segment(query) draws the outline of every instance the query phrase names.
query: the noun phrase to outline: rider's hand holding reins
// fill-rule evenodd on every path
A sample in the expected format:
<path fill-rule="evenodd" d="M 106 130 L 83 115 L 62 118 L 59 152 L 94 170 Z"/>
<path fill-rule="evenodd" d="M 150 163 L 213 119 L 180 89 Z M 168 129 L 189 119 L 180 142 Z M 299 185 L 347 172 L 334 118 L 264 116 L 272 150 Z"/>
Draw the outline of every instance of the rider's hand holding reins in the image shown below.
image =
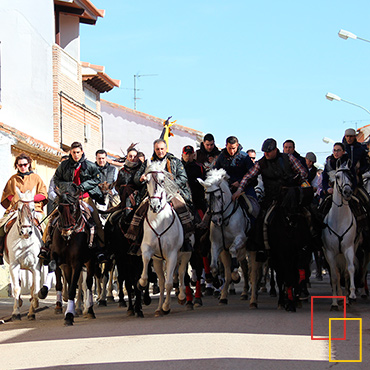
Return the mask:
<path fill-rule="evenodd" d="M 239 188 L 232 196 L 232 200 L 234 201 L 239 198 L 239 197 L 242 193 L 242 192 Z"/>

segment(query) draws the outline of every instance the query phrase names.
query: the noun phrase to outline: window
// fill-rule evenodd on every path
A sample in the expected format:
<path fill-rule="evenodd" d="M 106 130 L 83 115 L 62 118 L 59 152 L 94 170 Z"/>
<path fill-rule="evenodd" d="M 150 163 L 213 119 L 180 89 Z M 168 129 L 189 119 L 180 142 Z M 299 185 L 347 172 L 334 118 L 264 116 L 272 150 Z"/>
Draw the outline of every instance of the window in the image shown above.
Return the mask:
<path fill-rule="evenodd" d="M 94 110 L 96 110 L 97 98 L 96 94 L 90 90 L 86 88 L 84 89 L 85 97 L 85 105 L 90 108 Z"/>

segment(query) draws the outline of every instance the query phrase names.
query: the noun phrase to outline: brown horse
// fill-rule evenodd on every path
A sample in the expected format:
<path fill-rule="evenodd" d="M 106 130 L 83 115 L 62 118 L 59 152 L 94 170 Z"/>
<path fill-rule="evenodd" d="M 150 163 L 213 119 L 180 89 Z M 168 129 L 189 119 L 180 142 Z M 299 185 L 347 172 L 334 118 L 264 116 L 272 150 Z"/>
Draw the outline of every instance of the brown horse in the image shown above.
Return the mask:
<path fill-rule="evenodd" d="M 95 254 L 89 244 L 90 234 L 85 214 L 81 210 L 87 207 L 81 203 L 79 199 L 80 192 L 73 182 L 57 189 L 58 218 L 55 223 L 51 246 L 51 255 L 52 261 L 55 261 L 56 267 L 55 271 L 56 275 L 56 287 L 58 300 L 57 304 L 57 308 L 61 309 L 62 274 L 62 270 L 65 281 L 68 285 L 68 303 L 65 315 L 65 326 L 73 325 L 75 313 L 75 301 L 76 291 L 81 272 L 84 266 L 87 270 L 85 300 L 85 308 L 87 311 L 87 317 L 94 318 L 92 289 L 95 261 Z"/>

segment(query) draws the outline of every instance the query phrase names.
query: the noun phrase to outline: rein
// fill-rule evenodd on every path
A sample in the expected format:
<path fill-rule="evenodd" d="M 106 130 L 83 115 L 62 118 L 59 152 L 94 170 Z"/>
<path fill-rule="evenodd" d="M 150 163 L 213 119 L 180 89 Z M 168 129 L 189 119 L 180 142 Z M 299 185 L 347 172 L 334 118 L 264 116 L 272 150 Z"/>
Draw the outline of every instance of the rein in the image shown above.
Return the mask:
<path fill-rule="evenodd" d="M 171 228 L 175 221 L 176 217 L 172 206 L 171 205 L 171 209 L 173 217 L 171 222 L 169 226 L 161 233 L 160 234 L 158 233 L 157 232 L 150 223 L 148 218 L 148 214 L 147 212 L 145 218 L 152 231 L 154 232 L 157 237 L 158 242 L 161 255 L 162 256 L 158 256 L 154 255 L 155 257 L 160 258 L 163 260 L 165 260 L 163 253 L 161 242 L 161 237 Z"/>
<path fill-rule="evenodd" d="M 159 173 L 163 173 L 160 171 L 150 171 L 146 173 L 149 174 L 151 174 L 154 182 L 155 182 L 156 185 L 161 187 L 161 184 L 159 183 L 156 175 Z M 160 197 L 156 196 L 150 196 L 149 194 L 149 205 L 151 199 L 159 199 L 161 204 L 163 199 L 163 193 L 165 192 L 162 192 Z M 163 210 L 166 204 L 166 203 L 158 210 L 160 211 L 156 212 L 158 214 Z M 150 206 L 152 209 L 151 205 Z"/>

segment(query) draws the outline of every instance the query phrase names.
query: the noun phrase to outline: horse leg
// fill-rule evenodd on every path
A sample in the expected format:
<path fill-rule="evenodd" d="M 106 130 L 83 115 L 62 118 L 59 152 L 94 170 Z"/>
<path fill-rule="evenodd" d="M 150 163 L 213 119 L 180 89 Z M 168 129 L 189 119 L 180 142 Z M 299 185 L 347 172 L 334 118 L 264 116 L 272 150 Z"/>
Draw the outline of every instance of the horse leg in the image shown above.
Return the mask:
<path fill-rule="evenodd" d="M 63 287 L 62 282 L 62 273 L 60 268 L 58 266 L 55 271 L 56 283 L 56 287 L 55 285 L 57 298 L 55 309 L 55 314 L 61 314 L 62 312 L 62 305 L 63 307 L 62 298 L 62 291 Z"/>
<path fill-rule="evenodd" d="M 179 283 L 179 289 L 178 302 L 181 304 L 185 304 L 186 300 L 186 296 L 185 289 L 186 291 L 185 284 L 185 275 L 191 255 L 191 252 L 182 252 L 181 255 L 180 265 L 178 269 Z"/>
<path fill-rule="evenodd" d="M 338 296 L 337 290 L 338 286 L 338 282 L 340 285 L 340 277 L 339 272 L 336 266 L 336 262 L 334 253 L 331 251 L 327 249 L 324 250 L 324 251 L 326 259 L 329 265 L 330 269 L 330 277 L 332 289 L 332 294 L 333 296 L 332 300 L 331 311 L 338 311 L 338 301 L 336 297 L 337 296 Z"/>
<path fill-rule="evenodd" d="M 173 288 L 173 281 L 174 271 L 176 267 L 177 261 L 177 256 L 178 252 L 177 251 L 173 251 L 168 257 L 166 261 L 166 278 L 165 282 L 166 296 L 165 300 L 162 306 L 162 309 L 164 314 L 168 314 L 170 312 L 171 292 Z"/>
<path fill-rule="evenodd" d="M 108 275 L 107 295 L 107 301 L 109 301 L 114 302 L 113 289 L 113 280 L 115 269 L 115 265 L 112 261 L 112 266 L 110 270 L 111 271 L 107 271 Z"/>
<path fill-rule="evenodd" d="M 220 259 L 224 267 L 225 282 L 221 291 L 221 294 L 219 302 L 220 306 L 228 303 L 228 291 L 231 280 L 231 258 L 230 253 L 224 250 L 220 253 Z"/>
<path fill-rule="evenodd" d="M 20 296 L 21 292 L 21 288 L 19 279 L 20 273 L 20 266 L 18 265 L 11 264 L 9 270 L 11 281 L 12 290 L 12 294 L 14 299 L 14 303 L 12 315 L 12 320 L 21 320 L 20 310 L 20 306 L 21 308 L 23 302 Z"/>
<path fill-rule="evenodd" d="M 240 298 L 242 300 L 246 300 L 248 299 L 249 283 L 249 270 L 248 263 L 247 259 L 244 259 L 239 262 L 242 270 L 244 280 L 243 291 Z"/>
<path fill-rule="evenodd" d="M 36 292 L 39 292 L 40 288 L 41 280 L 41 267 L 39 263 L 35 266 L 34 265 L 34 270 L 32 271 L 33 277 L 33 283 L 31 287 L 31 302 L 29 310 L 28 316 L 27 316 L 29 320 L 35 320 L 35 311 L 39 306 L 39 302 L 38 297 Z"/>
<path fill-rule="evenodd" d="M 81 272 L 78 283 L 78 290 L 76 294 L 76 306 L 75 310 L 76 312 L 76 316 L 84 314 L 87 311 L 86 306 L 83 310 L 83 301 L 86 300 L 86 273 L 85 271 L 81 271 Z"/>
<path fill-rule="evenodd" d="M 251 294 L 249 308 L 253 309 L 258 307 L 258 290 L 259 272 L 261 265 L 262 264 L 256 261 L 256 256 L 257 252 L 255 251 L 250 251 L 249 254 L 249 266 L 250 270 L 251 290 Z M 246 295 L 248 296 L 248 294 L 246 291 Z"/>
<path fill-rule="evenodd" d="M 133 287 L 132 286 L 131 280 L 130 278 L 126 276 L 125 281 L 125 285 L 128 297 L 128 303 L 127 316 L 134 316 L 135 313 L 134 310 L 132 298 Z"/>
<path fill-rule="evenodd" d="M 148 268 L 150 260 L 152 256 L 152 254 L 150 250 L 150 246 L 146 244 L 142 244 L 141 248 L 142 250 L 142 254 L 143 268 L 141 276 L 138 282 L 138 287 L 140 290 L 144 290 L 148 283 Z"/>
<path fill-rule="evenodd" d="M 355 287 L 354 278 L 355 273 L 354 258 L 354 246 L 350 246 L 344 251 L 344 255 L 346 260 L 348 272 L 350 277 L 350 292 L 349 297 L 350 301 L 355 301 L 356 299 Z"/>
<path fill-rule="evenodd" d="M 267 269 L 267 273 L 269 269 L 270 271 L 270 293 L 269 293 L 271 297 L 275 297 L 277 296 L 276 291 L 275 273 L 274 269 L 270 267 L 268 267 Z"/>
<path fill-rule="evenodd" d="M 164 299 L 165 280 L 164 276 L 163 265 L 163 260 L 153 259 L 153 266 L 158 278 L 158 283 L 160 292 L 159 293 L 159 301 L 157 311 L 156 309 L 155 313 L 156 318 L 162 314 L 162 307 Z"/>
<path fill-rule="evenodd" d="M 71 284 L 69 284 L 68 291 L 68 301 L 67 308 L 65 314 L 65 326 L 72 326 L 74 321 L 74 317 L 76 316 L 75 307 L 75 299 L 78 282 L 81 273 L 82 267 L 81 263 L 77 262 L 73 270 L 72 271 L 72 275 Z"/>
<path fill-rule="evenodd" d="M 96 318 L 95 314 L 93 310 L 93 298 L 92 289 L 94 273 L 94 264 L 90 261 L 86 264 L 87 268 L 87 272 L 84 285 L 85 289 L 85 309 L 84 316 L 91 319 L 95 319 Z M 85 277 L 85 272 L 84 275 Z"/>

